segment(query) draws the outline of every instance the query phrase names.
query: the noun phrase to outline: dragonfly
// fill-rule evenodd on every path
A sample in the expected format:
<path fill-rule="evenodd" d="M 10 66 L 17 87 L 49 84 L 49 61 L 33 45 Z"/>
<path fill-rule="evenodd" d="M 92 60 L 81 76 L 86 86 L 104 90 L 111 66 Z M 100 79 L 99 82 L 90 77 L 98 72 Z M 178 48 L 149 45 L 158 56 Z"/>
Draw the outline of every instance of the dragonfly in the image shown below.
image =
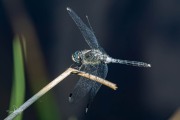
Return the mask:
<path fill-rule="evenodd" d="M 71 8 L 67 7 L 67 10 L 70 16 L 73 20 L 79 29 L 88 45 L 89 45 L 90 49 L 86 50 L 77 51 L 73 54 L 72 55 L 72 59 L 75 63 L 80 64 L 80 70 L 93 75 L 100 77 L 104 79 L 106 78 L 108 72 L 108 68 L 107 64 L 110 63 L 116 63 L 134 66 L 141 67 L 151 67 L 151 65 L 147 63 L 143 62 L 133 61 L 118 59 L 113 58 L 108 55 L 105 51 L 99 44 L 95 35 L 89 22 L 89 28 L 81 19 Z M 88 109 L 94 98 L 101 86 L 101 84 L 97 82 L 93 81 L 83 77 L 80 77 L 79 81 L 76 84 L 72 92 L 72 93 L 69 94 L 69 102 L 71 103 L 75 103 L 77 102 L 87 95 L 88 95 L 88 102 L 85 111 L 87 114 Z"/>

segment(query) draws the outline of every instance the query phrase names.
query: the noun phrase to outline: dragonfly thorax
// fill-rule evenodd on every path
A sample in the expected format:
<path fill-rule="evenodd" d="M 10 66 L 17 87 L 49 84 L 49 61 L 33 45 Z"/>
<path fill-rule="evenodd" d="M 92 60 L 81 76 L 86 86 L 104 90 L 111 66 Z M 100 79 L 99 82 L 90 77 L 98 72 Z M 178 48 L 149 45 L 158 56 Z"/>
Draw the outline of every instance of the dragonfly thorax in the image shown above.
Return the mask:
<path fill-rule="evenodd" d="M 95 49 L 93 49 L 89 50 L 77 51 L 72 55 L 72 60 L 77 63 L 88 64 L 98 64 L 102 62 L 105 62 L 108 57 L 108 55 L 104 54 L 99 50 Z"/>

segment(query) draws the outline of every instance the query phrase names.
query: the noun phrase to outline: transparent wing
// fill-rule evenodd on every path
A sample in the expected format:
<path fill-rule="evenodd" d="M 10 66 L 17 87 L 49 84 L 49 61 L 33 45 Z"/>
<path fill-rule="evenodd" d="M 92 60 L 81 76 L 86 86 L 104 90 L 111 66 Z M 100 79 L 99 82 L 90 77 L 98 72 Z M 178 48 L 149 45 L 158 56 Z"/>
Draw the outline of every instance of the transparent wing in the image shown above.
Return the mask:
<path fill-rule="evenodd" d="M 81 99 L 88 94 L 89 94 L 89 100 L 88 104 L 90 104 L 98 91 L 101 86 L 101 84 L 96 82 L 83 77 L 80 77 L 80 78 L 75 87 L 73 91 L 70 95 L 69 98 L 69 102 L 75 103 L 79 101 Z M 108 70 L 108 68 L 106 64 L 99 64 L 95 65 L 83 65 L 81 66 L 85 69 L 81 71 L 83 71 L 97 76 L 103 78 L 105 78 L 107 74 Z"/>
<path fill-rule="evenodd" d="M 98 43 L 96 37 L 91 29 L 88 28 L 86 24 L 84 24 L 80 17 L 71 9 L 69 8 L 67 8 L 67 10 L 69 14 L 76 24 L 80 30 L 87 43 L 90 47 L 90 48 L 95 49 L 101 49 L 101 48 Z"/>

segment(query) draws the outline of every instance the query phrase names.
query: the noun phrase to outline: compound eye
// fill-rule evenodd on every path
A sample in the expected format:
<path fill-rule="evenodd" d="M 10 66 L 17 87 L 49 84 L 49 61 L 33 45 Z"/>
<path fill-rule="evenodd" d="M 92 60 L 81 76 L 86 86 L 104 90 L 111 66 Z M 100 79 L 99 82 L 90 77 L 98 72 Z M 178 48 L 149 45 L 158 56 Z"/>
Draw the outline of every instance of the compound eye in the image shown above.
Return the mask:
<path fill-rule="evenodd" d="M 72 60 L 77 63 L 80 63 L 80 59 L 79 52 L 81 51 L 77 51 L 73 54 L 72 55 Z"/>

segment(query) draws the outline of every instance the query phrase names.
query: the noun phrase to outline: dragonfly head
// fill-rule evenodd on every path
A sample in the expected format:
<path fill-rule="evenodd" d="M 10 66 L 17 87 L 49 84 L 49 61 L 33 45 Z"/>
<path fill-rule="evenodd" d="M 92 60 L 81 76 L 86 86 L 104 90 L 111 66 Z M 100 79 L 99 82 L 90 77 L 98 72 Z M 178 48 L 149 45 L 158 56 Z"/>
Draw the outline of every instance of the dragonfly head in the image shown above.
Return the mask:
<path fill-rule="evenodd" d="M 72 53 L 72 60 L 77 63 L 81 63 L 81 59 L 80 54 L 81 52 L 80 51 L 76 51 L 73 55 Z"/>

